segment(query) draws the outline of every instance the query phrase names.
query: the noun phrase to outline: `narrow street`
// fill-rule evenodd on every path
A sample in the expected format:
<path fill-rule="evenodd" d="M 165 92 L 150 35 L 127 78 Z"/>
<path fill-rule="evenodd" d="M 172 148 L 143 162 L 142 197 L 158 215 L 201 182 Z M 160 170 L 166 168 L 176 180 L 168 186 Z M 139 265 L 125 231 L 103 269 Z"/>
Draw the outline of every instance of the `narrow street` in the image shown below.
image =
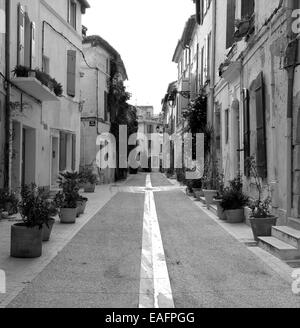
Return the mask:
<path fill-rule="evenodd" d="M 300 298 L 293 295 L 289 284 L 263 262 L 249 251 L 246 246 L 238 242 L 202 211 L 178 188 L 172 186 L 163 174 L 138 174 L 128 181 L 102 210 L 88 223 L 58 255 L 23 291 L 8 307 L 12 308 L 33 307 L 59 308 L 64 307 L 136 308 L 141 307 L 163 307 L 172 305 L 176 308 L 239 307 L 300 307 Z"/>

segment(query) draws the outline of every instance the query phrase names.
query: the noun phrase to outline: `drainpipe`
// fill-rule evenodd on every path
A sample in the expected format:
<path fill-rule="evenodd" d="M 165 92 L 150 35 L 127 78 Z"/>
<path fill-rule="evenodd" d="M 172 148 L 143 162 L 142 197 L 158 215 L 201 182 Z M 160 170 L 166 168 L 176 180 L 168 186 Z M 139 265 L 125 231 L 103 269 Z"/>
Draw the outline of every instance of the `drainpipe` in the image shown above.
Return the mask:
<path fill-rule="evenodd" d="M 210 98 L 211 116 L 210 118 L 212 126 L 215 127 L 214 105 L 215 95 L 215 76 L 216 54 L 216 12 L 217 0 L 212 0 L 212 31 L 211 35 L 212 35 L 211 45 L 212 49 L 212 53 L 210 73 Z M 213 159 L 212 157 L 213 163 L 216 159 L 215 137 L 213 138 L 212 143 L 212 153 Z"/>
<path fill-rule="evenodd" d="M 10 5 L 10 0 L 6 0 L 5 3 L 6 23 L 5 46 L 5 63 L 6 71 L 5 69 L 6 84 L 5 119 L 5 137 L 4 160 L 4 188 L 11 188 L 10 162 L 11 156 L 10 157 L 11 151 L 11 124 L 10 97 L 11 87 L 9 82 L 10 78 L 10 9 L 11 3 Z"/>
<path fill-rule="evenodd" d="M 285 68 L 288 74 L 288 91 L 287 114 L 287 148 L 286 153 L 287 163 L 286 167 L 287 183 L 287 218 L 291 217 L 293 204 L 293 180 L 292 182 L 293 174 L 293 109 L 294 88 L 295 74 L 295 68 L 297 63 L 298 47 L 298 41 L 296 35 L 292 30 L 292 25 L 293 21 L 292 14 L 293 10 L 297 9 L 298 5 L 298 0 L 287 0 L 287 9 L 288 21 L 287 28 L 288 44 L 285 55 Z"/>

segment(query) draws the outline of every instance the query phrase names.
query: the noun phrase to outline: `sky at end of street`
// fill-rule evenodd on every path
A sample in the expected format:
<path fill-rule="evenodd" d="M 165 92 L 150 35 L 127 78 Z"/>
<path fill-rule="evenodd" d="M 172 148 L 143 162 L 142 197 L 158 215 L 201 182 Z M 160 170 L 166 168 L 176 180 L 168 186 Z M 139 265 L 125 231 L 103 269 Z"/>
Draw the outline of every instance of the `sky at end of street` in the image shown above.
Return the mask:
<path fill-rule="evenodd" d="M 167 90 L 168 84 L 177 79 L 177 68 L 175 63 L 172 63 L 172 59 L 177 43 L 181 36 L 186 22 L 191 15 L 194 14 L 194 5 L 192 0 L 89 0 L 91 7 L 83 17 L 83 23 L 88 29 L 88 35 L 99 35 L 111 44 L 121 55 L 126 67 L 129 79 L 126 83 L 128 90 L 132 95 L 130 103 L 134 105 L 154 105 L 156 115 L 161 111 L 161 101 Z"/>

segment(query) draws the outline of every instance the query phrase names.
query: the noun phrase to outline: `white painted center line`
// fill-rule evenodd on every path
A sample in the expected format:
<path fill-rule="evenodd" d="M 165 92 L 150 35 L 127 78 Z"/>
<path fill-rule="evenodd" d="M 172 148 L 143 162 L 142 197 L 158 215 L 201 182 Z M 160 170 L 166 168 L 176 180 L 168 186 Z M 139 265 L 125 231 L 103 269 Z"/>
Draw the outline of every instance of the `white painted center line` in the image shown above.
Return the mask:
<path fill-rule="evenodd" d="M 154 195 L 152 188 L 150 175 L 147 175 L 146 184 L 146 189 L 150 189 L 145 191 L 145 201 L 143 225 L 143 240 L 142 249 L 141 272 L 139 303 L 139 308 L 174 308 L 173 298 L 168 271 L 165 256 L 155 204 Z"/>

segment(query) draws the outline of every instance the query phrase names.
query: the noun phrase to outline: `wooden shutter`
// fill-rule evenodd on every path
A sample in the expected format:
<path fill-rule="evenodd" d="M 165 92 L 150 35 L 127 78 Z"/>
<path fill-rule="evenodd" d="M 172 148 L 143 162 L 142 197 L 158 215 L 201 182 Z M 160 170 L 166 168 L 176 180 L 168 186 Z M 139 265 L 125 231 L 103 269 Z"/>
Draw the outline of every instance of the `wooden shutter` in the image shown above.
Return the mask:
<path fill-rule="evenodd" d="M 255 88 L 256 96 L 256 106 L 257 128 L 257 165 L 258 173 L 261 178 L 267 178 L 267 162 L 266 135 L 265 100 L 263 73 L 261 72 L 256 80 L 256 90 Z"/>
<path fill-rule="evenodd" d="M 250 106 L 249 108 L 250 101 L 249 96 L 249 92 L 246 88 L 244 91 L 243 100 L 244 123 L 244 164 L 245 176 L 248 177 L 250 176 L 250 171 L 248 163 L 248 160 L 251 155 L 250 150 L 250 138 L 251 134 L 250 127 Z"/>
<path fill-rule="evenodd" d="M 67 94 L 72 97 L 75 97 L 76 93 L 76 51 L 72 50 L 68 50 L 67 57 Z"/>
<path fill-rule="evenodd" d="M 35 64 L 36 50 L 36 26 L 34 22 L 32 22 L 31 25 L 31 57 L 30 55 L 31 61 L 31 67 L 32 69 L 35 68 Z"/>
<path fill-rule="evenodd" d="M 18 65 L 24 65 L 24 60 L 25 54 L 24 49 L 25 51 L 25 9 L 20 3 L 18 6 L 18 42 L 17 57 L 17 61 Z"/>
<path fill-rule="evenodd" d="M 251 17 L 254 12 L 255 4 L 255 0 L 242 0 L 241 6 L 242 4 L 241 13 L 241 17 L 243 18 L 247 16 L 249 16 Z"/>
<path fill-rule="evenodd" d="M 72 135 L 72 170 L 75 171 L 76 167 L 76 135 Z"/>
<path fill-rule="evenodd" d="M 235 24 L 234 26 L 235 20 L 235 14 L 236 4 L 236 0 L 227 0 L 227 23 L 226 42 L 226 48 L 230 48 L 233 44 L 234 42 Z"/>
<path fill-rule="evenodd" d="M 199 26 L 201 23 L 201 15 L 200 17 L 201 13 L 200 7 L 201 3 L 200 5 L 201 0 L 197 0 L 195 1 L 196 3 L 196 20 Z"/>
<path fill-rule="evenodd" d="M 65 133 L 61 132 L 60 133 L 60 153 L 59 166 L 59 170 L 62 171 L 66 170 L 67 162 L 67 137 Z"/>

